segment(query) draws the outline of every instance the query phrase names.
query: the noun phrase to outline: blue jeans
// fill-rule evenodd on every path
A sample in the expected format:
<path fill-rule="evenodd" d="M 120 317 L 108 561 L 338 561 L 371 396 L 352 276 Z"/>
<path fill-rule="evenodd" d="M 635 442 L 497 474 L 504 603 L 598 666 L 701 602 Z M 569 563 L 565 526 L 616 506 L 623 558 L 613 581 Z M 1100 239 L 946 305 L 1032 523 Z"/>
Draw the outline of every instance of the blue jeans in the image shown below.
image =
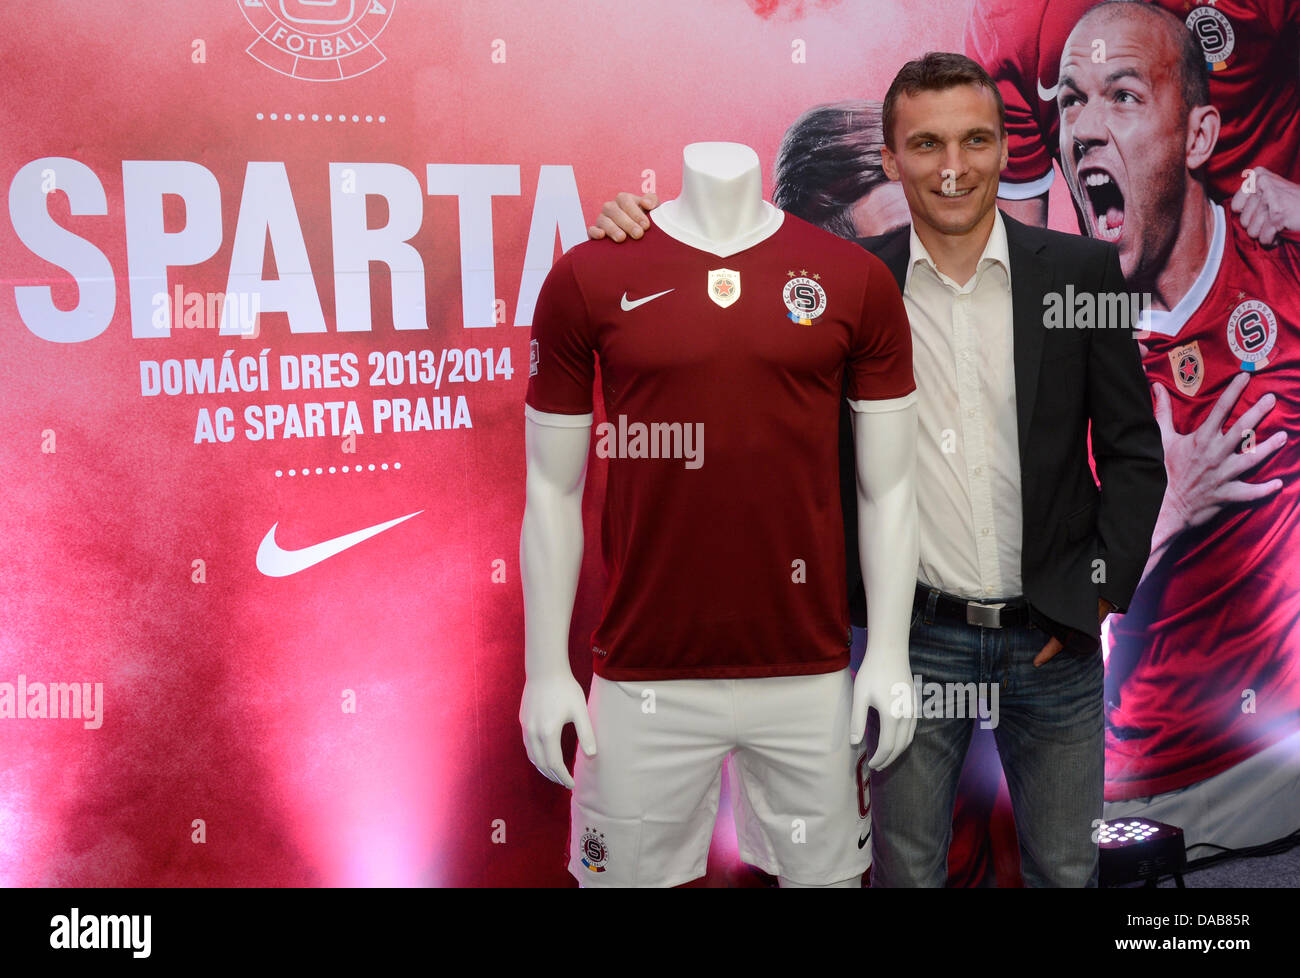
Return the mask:
<path fill-rule="evenodd" d="M 1031 663 L 1050 636 L 1034 625 L 998 629 L 934 621 L 920 601 L 913 615 L 910 639 L 910 669 L 925 684 L 997 684 L 995 739 L 1008 784 L 1018 836 L 1023 878 L 1029 887 L 1097 886 L 1098 853 L 1094 821 L 1102 817 L 1104 746 L 1103 723 L 1103 664 L 1100 651 L 1082 656 L 1063 651 L 1038 669 Z M 969 708 L 961 719 L 954 708 L 945 709 L 943 717 L 925 717 L 926 695 L 939 687 L 920 686 L 921 709 L 913 742 L 890 767 L 870 774 L 873 860 L 872 887 L 940 887 L 945 884 L 955 793 L 975 721 Z M 986 685 L 986 703 L 993 705 L 993 693 Z M 872 711 L 872 749 L 877 724 Z"/>

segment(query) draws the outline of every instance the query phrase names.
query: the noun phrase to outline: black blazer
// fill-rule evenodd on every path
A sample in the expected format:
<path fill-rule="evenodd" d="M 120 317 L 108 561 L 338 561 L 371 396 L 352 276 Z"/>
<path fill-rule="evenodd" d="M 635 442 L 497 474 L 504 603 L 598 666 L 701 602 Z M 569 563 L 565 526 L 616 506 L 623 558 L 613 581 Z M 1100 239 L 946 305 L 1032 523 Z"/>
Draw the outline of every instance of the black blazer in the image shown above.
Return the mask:
<path fill-rule="evenodd" d="M 1082 292 L 1128 293 L 1115 245 L 1092 238 L 1025 225 L 1003 214 L 1011 268 L 1014 366 L 1023 512 L 1022 587 L 1037 624 L 1076 652 L 1095 651 L 1098 645 L 1097 598 L 1105 598 L 1125 611 L 1142 574 L 1166 485 L 1162 443 L 1137 345 L 1129 328 L 1049 328 L 1044 324 L 1045 296 L 1055 292 L 1065 300 L 1067 283 Z M 856 625 L 866 624 L 866 607 L 858 555 L 854 449 L 848 403 L 843 404 L 840 422 L 840 468 L 851 618 Z M 902 291 L 909 257 L 909 226 L 858 241 L 889 267 Z M 1089 469 L 1087 442 L 1089 421 L 1100 491 Z"/>

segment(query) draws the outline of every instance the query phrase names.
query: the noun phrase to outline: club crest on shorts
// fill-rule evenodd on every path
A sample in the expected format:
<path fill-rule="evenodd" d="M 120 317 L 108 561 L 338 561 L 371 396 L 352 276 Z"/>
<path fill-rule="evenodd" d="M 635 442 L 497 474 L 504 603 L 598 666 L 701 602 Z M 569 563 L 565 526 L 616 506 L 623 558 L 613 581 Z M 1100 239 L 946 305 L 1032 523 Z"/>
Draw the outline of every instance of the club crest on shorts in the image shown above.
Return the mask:
<path fill-rule="evenodd" d="M 1275 314 L 1267 304 L 1259 300 L 1249 299 L 1236 306 L 1229 318 L 1227 325 L 1227 342 L 1233 354 L 1238 358 L 1240 368 L 1244 371 L 1256 371 L 1266 366 L 1278 337 L 1278 325 Z"/>
<path fill-rule="evenodd" d="M 827 296 L 825 291 L 817 280 L 821 277 L 815 273 L 812 278 L 807 277 L 806 272 L 790 279 L 783 288 L 783 299 L 788 312 L 788 318 L 800 325 L 810 325 L 825 312 L 827 305 Z"/>
<path fill-rule="evenodd" d="M 606 871 L 609 854 L 603 834 L 590 827 L 586 827 L 580 841 L 581 862 L 589 871 L 598 873 Z"/>
<path fill-rule="evenodd" d="M 708 294 L 710 299 L 722 308 L 727 308 L 737 301 L 741 293 L 740 272 L 724 268 L 708 271 Z"/>
<path fill-rule="evenodd" d="M 1173 377 L 1178 390 L 1185 395 L 1190 396 L 1195 395 L 1200 388 L 1204 377 L 1204 364 L 1197 340 L 1190 343 L 1179 346 L 1169 352 L 1168 356 L 1172 367 Z"/>

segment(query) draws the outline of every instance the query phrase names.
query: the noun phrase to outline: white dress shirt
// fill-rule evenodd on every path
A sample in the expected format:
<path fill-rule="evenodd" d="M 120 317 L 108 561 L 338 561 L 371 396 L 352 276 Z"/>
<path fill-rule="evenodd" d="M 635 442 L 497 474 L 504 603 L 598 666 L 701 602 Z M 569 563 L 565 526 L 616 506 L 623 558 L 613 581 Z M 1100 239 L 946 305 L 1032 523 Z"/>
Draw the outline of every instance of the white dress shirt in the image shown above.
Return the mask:
<path fill-rule="evenodd" d="M 917 497 L 920 533 L 919 581 L 967 599 L 996 599 L 1021 595 L 1022 508 L 1014 374 L 1010 266 L 1005 224 L 995 209 L 995 222 L 973 277 L 963 286 L 938 270 L 913 227 L 910 231 L 910 256 L 903 294 L 911 325 L 919 421 Z"/>

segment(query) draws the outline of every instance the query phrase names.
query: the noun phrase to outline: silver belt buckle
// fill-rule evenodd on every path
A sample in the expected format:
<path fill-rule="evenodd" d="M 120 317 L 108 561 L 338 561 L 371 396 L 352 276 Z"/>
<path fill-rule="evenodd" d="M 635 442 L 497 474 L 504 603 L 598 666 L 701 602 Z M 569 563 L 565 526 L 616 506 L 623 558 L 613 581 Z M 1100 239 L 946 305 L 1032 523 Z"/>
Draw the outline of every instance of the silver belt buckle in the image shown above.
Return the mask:
<path fill-rule="evenodd" d="M 1005 602 L 993 604 L 981 604 L 973 602 L 967 602 L 967 623 L 981 627 L 996 628 L 1001 628 L 1000 619 L 1000 610 L 1005 606 Z"/>

